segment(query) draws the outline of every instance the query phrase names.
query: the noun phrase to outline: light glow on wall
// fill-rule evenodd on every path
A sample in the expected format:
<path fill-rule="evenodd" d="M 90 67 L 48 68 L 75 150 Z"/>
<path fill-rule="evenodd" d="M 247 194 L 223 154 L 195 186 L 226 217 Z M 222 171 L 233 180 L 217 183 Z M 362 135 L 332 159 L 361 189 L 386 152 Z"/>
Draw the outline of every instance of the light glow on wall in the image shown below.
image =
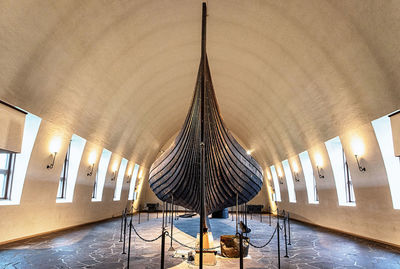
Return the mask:
<path fill-rule="evenodd" d="M 54 137 L 51 141 L 49 146 L 49 150 L 51 154 L 58 153 L 61 147 L 62 139 L 59 137 Z"/>
<path fill-rule="evenodd" d="M 316 165 L 320 168 L 322 168 L 324 164 L 323 159 L 321 155 L 322 154 L 316 153 L 314 157 L 316 162 Z"/>
<path fill-rule="evenodd" d="M 91 165 L 95 164 L 97 156 L 96 152 L 94 151 L 92 152 L 91 152 L 88 159 L 88 163 Z"/>
<path fill-rule="evenodd" d="M 358 156 L 359 157 L 363 156 L 364 152 L 365 154 L 365 149 L 363 141 L 358 137 L 353 137 L 353 139 L 351 141 L 351 145 L 353 153 L 353 154 Z"/>

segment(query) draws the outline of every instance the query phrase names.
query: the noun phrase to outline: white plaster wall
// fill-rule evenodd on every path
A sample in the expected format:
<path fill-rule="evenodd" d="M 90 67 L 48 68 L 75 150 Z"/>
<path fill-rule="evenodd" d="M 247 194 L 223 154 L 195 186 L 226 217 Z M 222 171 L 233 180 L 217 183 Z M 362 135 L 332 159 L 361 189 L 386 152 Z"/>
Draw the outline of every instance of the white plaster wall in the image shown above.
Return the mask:
<path fill-rule="evenodd" d="M 121 157 L 115 154 L 112 155 L 107 175 L 102 202 L 92 202 L 91 198 L 95 174 L 89 178 L 87 174 L 89 165 L 88 161 L 89 155 L 92 151 L 96 151 L 98 162 L 102 148 L 87 141 L 83 154 L 74 191 L 73 203 L 56 203 L 56 198 L 60 174 L 62 169 L 65 154 L 72 132 L 67 131 L 60 127 L 43 120 L 40 127 L 30 160 L 23 189 L 20 205 L 7 206 L 9 205 L 0 206 L 0 243 L 42 233 L 109 218 L 120 215 L 127 202 L 129 184 L 124 180 L 120 201 L 113 201 L 115 182 L 109 181 L 112 175 L 111 168 L 114 161 L 120 162 Z M 63 142 L 60 151 L 57 156 L 54 169 L 48 170 L 46 166 L 50 160 L 49 146 L 51 139 L 56 136 L 62 137 Z"/>
<path fill-rule="evenodd" d="M 339 206 L 333 174 L 325 146 L 321 144 L 312 147 L 309 152 L 317 182 L 320 204 L 309 204 L 308 202 L 304 179 L 304 175 L 300 171 L 301 182 L 295 182 L 297 203 L 289 203 L 286 181 L 281 187 L 282 202 L 277 203 L 278 209 L 289 211 L 292 217 L 307 222 L 367 238 L 400 246 L 400 210 L 394 210 L 385 169 L 378 144 L 372 126 L 368 124 L 339 136 L 347 158 L 355 192 L 356 207 L 344 206 Z M 362 165 L 366 167 L 366 172 L 360 172 L 351 149 L 351 140 L 354 136 L 358 136 L 365 142 L 365 153 L 361 161 Z M 324 160 L 323 173 L 326 179 L 318 179 L 314 156 L 316 152 L 320 153 Z"/>

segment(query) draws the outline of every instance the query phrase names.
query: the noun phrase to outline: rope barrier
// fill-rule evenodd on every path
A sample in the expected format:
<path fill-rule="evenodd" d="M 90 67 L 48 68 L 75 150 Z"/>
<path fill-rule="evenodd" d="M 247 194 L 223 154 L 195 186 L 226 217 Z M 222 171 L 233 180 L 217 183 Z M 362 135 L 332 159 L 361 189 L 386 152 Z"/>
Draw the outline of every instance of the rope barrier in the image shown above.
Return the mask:
<path fill-rule="evenodd" d="M 192 250 L 199 251 L 200 249 L 201 248 L 197 248 L 189 246 L 181 242 L 174 238 L 167 232 L 166 231 L 166 235 L 169 237 L 175 242 L 184 247 L 188 248 Z M 219 246 L 211 248 L 204 248 L 203 251 L 208 251 L 215 250 L 221 247 Z"/>
<path fill-rule="evenodd" d="M 248 241 L 246 238 L 247 243 L 253 247 L 258 248 L 263 248 L 267 246 L 272 240 L 275 235 L 275 234 L 277 230 L 277 226 L 274 230 L 274 231 L 269 239 L 265 244 L 261 246 L 257 246 L 251 243 L 249 239 Z"/>
<path fill-rule="evenodd" d="M 135 228 L 133 224 L 132 227 L 137 236 L 142 240 L 146 242 L 153 242 L 157 240 L 162 237 L 162 234 L 155 238 L 150 240 L 144 238 L 140 235 L 139 234 Z"/>

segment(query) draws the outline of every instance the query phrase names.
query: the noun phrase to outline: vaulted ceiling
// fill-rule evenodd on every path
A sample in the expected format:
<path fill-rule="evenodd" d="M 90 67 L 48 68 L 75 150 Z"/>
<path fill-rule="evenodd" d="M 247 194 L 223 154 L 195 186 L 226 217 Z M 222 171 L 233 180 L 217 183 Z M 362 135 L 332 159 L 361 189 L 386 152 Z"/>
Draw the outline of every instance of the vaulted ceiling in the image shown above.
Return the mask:
<path fill-rule="evenodd" d="M 201 0 L 149 1 L 100 1 L 62 0 L 58 1 L 6 0 L 0 2 L 0 99 L 22 108 L 98 144 L 146 166 L 150 166 L 160 149 L 181 127 L 192 97 L 200 56 Z M 311 0 L 269 1 L 209 0 L 208 5 L 207 49 L 215 90 L 226 125 L 253 153 L 262 166 L 285 158 L 399 108 L 400 100 L 400 1 L 351 0 L 335 1 Z"/>

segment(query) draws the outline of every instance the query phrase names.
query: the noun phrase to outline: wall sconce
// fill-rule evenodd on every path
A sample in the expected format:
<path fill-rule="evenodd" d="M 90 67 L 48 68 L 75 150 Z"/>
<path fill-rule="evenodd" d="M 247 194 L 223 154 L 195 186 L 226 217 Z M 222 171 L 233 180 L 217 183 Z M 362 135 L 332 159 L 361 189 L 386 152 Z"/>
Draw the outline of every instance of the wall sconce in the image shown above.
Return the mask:
<path fill-rule="evenodd" d="M 143 175 L 143 170 L 140 170 L 138 178 L 141 179 L 142 179 Z"/>
<path fill-rule="evenodd" d="M 250 156 L 252 152 L 251 150 L 247 150 L 246 153 L 246 154 Z"/>
<path fill-rule="evenodd" d="M 61 146 L 61 139 L 59 138 L 54 138 L 51 142 L 49 147 L 52 159 L 52 162 L 47 165 L 47 169 L 53 169 L 54 166 L 57 153 L 58 153 Z"/>
<path fill-rule="evenodd" d="M 361 167 L 360 161 L 358 157 L 363 155 L 364 153 L 364 145 L 360 139 L 358 138 L 354 138 L 351 143 L 353 152 L 355 156 L 359 170 L 359 171 L 364 172 L 366 171 L 366 168 L 362 166 Z"/>
<path fill-rule="evenodd" d="M 282 185 L 284 184 L 282 177 L 283 177 L 282 171 L 278 168 L 277 170 L 278 172 L 279 183 Z"/>
<path fill-rule="evenodd" d="M 89 173 L 88 171 L 87 176 L 92 176 L 93 174 L 93 172 L 96 160 L 96 152 L 91 152 L 91 155 L 90 153 L 88 161 L 90 166 L 89 167 Z"/>
<path fill-rule="evenodd" d="M 270 182 L 272 179 L 271 173 L 267 170 L 267 177 Z"/>
<path fill-rule="evenodd" d="M 293 160 L 292 165 L 294 172 L 294 177 L 296 182 L 300 182 L 300 178 L 299 180 L 298 175 L 299 169 L 296 162 L 294 161 Z"/>
<path fill-rule="evenodd" d="M 322 168 L 321 168 L 323 165 L 323 160 L 321 155 L 320 154 L 316 154 L 315 157 L 316 162 L 317 166 L 317 169 L 318 175 L 320 179 L 325 178 L 323 174 L 322 173 Z"/>
<path fill-rule="evenodd" d="M 116 176 L 117 166 L 117 162 L 114 162 L 112 169 L 113 175 L 111 179 L 111 181 L 114 181 Z"/>
<path fill-rule="evenodd" d="M 133 170 L 133 166 L 132 165 L 128 171 L 128 174 L 126 183 L 130 183 L 130 182 L 132 175 Z"/>

